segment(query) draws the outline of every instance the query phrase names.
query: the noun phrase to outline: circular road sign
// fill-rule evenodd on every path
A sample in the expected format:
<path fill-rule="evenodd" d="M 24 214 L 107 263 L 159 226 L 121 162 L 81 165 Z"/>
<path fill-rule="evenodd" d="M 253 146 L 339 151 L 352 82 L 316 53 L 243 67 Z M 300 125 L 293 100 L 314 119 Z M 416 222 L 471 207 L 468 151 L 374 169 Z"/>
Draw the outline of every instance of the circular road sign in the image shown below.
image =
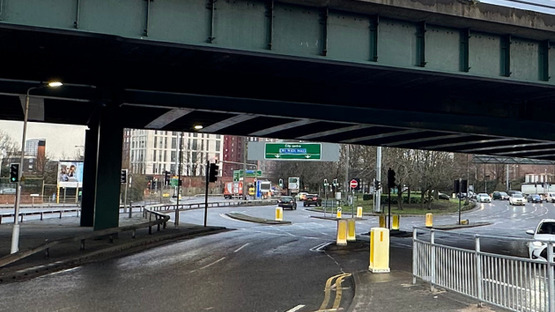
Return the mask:
<path fill-rule="evenodd" d="M 350 187 L 354 189 L 358 187 L 358 181 L 354 179 L 353 178 L 350 182 Z"/>

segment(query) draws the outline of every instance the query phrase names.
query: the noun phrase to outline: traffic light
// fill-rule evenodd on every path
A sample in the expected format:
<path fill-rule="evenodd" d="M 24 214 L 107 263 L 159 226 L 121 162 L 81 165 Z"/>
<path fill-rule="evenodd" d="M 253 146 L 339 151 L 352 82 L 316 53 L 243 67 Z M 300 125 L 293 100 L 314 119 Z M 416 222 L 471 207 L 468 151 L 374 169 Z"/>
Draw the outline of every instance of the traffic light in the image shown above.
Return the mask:
<path fill-rule="evenodd" d="M 374 186 L 376 190 L 382 189 L 381 188 L 381 182 L 377 180 L 374 181 Z"/>
<path fill-rule="evenodd" d="M 325 179 L 323 180 L 324 188 L 327 188 L 329 184 L 327 179 Z"/>
<path fill-rule="evenodd" d="M 13 163 L 11 164 L 10 165 L 10 182 L 15 183 L 19 181 L 19 164 L 17 163 Z"/>
<path fill-rule="evenodd" d="M 217 177 L 219 166 L 216 164 L 215 163 L 211 163 L 210 165 L 209 174 L 209 182 L 213 182 L 217 181 Z"/>
<path fill-rule="evenodd" d="M 126 184 L 127 182 L 127 174 L 128 170 L 127 169 L 123 169 L 121 170 L 120 179 L 120 183 L 122 184 Z"/>
<path fill-rule="evenodd" d="M 278 183 L 281 189 L 282 188 L 284 187 L 283 179 L 280 178 Z"/>
<path fill-rule="evenodd" d="M 164 183 L 165 185 L 169 185 L 170 181 L 170 173 L 169 171 L 165 171 L 164 174 Z"/>
<path fill-rule="evenodd" d="M 390 168 L 388 170 L 388 188 L 395 188 L 396 184 L 395 177 L 395 171 Z"/>
<path fill-rule="evenodd" d="M 461 192 L 463 193 L 467 193 L 467 180 L 461 180 Z"/>

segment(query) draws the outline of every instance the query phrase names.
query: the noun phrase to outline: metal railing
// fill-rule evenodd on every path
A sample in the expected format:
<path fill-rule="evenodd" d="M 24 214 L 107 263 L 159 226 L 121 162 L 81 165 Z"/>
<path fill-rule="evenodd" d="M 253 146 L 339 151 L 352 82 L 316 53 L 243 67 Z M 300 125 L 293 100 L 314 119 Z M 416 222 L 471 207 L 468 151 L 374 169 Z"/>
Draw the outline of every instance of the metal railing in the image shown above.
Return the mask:
<path fill-rule="evenodd" d="M 208 202 L 208 208 L 243 206 L 268 205 L 277 204 L 276 199 L 270 199 L 266 200 L 246 200 L 234 201 L 212 202 Z M 154 211 L 160 211 L 169 212 L 177 210 L 177 204 L 167 204 L 147 205 L 148 209 Z M 200 209 L 205 207 L 205 202 L 200 202 L 198 203 L 187 203 L 179 204 L 179 210 Z"/>
<path fill-rule="evenodd" d="M 19 222 L 23 223 L 25 217 L 36 216 L 40 216 L 40 220 L 42 221 L 45 215 L 52 214 L 58 214 L 60 219 L 61 219 L 63 215 L 68 213 L 75 212 L 77 217 L 78 217 L 81 210 L 80 208 L 75 208 L 73 209 L 68 209 L 46 210 L 41 211 L 23 212 L 19 212 Z M 12 222 L 15 222 L 14 217 L 15 219 L 15 213 L 9 213 L 7 214 L 0 214 L 0 224 L 2 224 L 2 220 L 6 219 Z"/>
<path fill-rule="evenodd" d="M 38 246 L 25 250 L 21 250 L 17 252 L 0 258 L 0 268 L 7 265 L 15 262 L 39 252 L 44 252 L 46 257 L 49 257 L 51 247 L 65 243 L 78 243 L 80 250 L 85 250 L 85 241 L 108 236 L 111 242 L 113 239 L 113 235 L 124 232 L 131 232 L 132 238 L 136 238 L 136 231 L 139 229 L 148 227 L 149 231 L 148 233 L 152 235 L 152 227 L 157 225 L 157 230 L 160 231 L 161 227 L 166 228 L 166 223 L 169 221 L 170 217 L 150 210 L 147 208 L 143 208 L 143 217 L 150 220 L 143 223 L 105 229 L 70 237 L 63 238 L 55 240 L 48 240 Z"/>
<path fill-rule="evenodd" d="M 418 278 L 430 283 L 431 287 L 437 286 L 463 294 L 476 299 L 481 303 L 487 303 L 513 311 L 542 311 L 555 312 L 555 287 L 554 268 L 555 264 L 552 260 L 548 261 L 536 260 L 512 256 L 495 254 L 481 251 L 481 238 L 488 238 L 502 239 L 498 237 L 483 235 L 474 235 L 474 250 L 455 247 L 436 243 L 436 233 L 440 232 L 443 235 L 449 235 L 448 232 L 424 228 L 415 228 L 413 234 L 413 283 Z M 509 240 L 524 243 L 533 240 L 513 238 Z M 548 253 L 547 258 L 553 259 L 553 248 L 547 248 Z"/>

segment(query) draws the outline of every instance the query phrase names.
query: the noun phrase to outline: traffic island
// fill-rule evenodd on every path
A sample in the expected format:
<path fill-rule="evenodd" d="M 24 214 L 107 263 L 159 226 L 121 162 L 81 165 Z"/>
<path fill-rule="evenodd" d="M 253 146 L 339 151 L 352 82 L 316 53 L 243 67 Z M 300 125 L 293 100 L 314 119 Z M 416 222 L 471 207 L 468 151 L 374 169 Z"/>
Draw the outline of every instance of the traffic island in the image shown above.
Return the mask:
<path fill-rule="evenodd" d="M 280 220 L 282 221 L 268 219 L 260 218 L 246 215 L 242 213 L 237 213 L 233 212 L 235 213 L 226 213 L 227 216 L 231 218 L 243 221 L 258 223 L 269 224 L 291 224 L 291 222 L 290 221 L 286 221 Z"/>

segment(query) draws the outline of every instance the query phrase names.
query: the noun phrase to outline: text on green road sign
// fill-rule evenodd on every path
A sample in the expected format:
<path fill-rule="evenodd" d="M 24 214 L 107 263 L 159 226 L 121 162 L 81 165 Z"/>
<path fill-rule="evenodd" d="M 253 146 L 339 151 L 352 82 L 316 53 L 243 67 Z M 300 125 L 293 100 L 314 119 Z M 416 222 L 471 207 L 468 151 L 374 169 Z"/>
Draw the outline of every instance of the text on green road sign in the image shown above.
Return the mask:
<path fill-rule="evenodd" d="M 322 148 L 320 143 L 267 143 L 265 145 L 265 159 L 273 159 L 296 160 L 321 160 L 321 152 Z"/>

